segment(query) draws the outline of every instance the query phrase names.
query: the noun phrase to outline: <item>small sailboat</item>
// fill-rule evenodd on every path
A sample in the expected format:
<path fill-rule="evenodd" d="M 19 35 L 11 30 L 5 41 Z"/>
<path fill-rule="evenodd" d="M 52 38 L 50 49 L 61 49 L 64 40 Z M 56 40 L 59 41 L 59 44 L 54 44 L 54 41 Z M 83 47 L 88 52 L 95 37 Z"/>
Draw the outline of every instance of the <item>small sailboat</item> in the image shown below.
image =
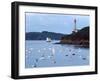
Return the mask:
<path fill-rule="evenodd" d="M 51 38 L 47 37 L 46 40 L 47 42 L 51 42 Z"/>

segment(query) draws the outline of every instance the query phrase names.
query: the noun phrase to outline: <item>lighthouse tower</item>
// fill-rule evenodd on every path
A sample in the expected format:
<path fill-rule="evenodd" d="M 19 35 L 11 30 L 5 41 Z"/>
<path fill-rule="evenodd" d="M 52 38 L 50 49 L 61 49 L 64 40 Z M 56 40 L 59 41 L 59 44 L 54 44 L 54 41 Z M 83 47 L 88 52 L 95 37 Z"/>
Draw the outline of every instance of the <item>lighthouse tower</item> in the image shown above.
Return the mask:
<path fill-rule="evenodd" d="M 74 21 L 74 28 L 72 32 L 74 33 L 78 32 L 77 28 L 76 27 L 77 22 L 75 18 Z"/>

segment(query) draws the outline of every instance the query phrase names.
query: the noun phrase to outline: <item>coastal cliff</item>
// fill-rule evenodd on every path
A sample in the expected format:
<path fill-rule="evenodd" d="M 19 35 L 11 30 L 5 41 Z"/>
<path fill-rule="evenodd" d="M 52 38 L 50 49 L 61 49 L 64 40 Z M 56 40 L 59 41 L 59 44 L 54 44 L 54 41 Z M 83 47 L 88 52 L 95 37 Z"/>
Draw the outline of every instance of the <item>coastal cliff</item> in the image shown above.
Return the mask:
<path fill-rule="evenodd" d="M 84 29 L 78 30 L 78 32 L 67 35 L 66 35 L 62 37 L 61 38 L 60 42 L 58 43 L 63 44 L 71 44 L 84 46 L 89 47 L 89 26 L 87 27 L 82 28 Z"/>

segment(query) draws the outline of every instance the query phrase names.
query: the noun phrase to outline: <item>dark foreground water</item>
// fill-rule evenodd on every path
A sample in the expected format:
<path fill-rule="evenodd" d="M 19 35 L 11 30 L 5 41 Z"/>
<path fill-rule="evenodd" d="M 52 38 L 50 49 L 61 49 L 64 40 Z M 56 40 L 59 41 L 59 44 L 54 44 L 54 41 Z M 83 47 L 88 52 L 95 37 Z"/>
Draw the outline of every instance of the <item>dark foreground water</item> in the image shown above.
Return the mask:
<path fill-rule="evenodd" d="M 30 68 L 45 67 L 51 67 L 66 66 L 76 66 L 89 65 L 89 48 L 77 47 L 73 45 L 69 45 L 65 44 L 64 45 L 60 44 L 53 44 L 57 42 L 57 41 L 48 42 L 44 41 L 28 41 L 27 39 L 26 44 L 26 48 L 25 52 L 26 50 L 25 57 L 25 68 Z"/>

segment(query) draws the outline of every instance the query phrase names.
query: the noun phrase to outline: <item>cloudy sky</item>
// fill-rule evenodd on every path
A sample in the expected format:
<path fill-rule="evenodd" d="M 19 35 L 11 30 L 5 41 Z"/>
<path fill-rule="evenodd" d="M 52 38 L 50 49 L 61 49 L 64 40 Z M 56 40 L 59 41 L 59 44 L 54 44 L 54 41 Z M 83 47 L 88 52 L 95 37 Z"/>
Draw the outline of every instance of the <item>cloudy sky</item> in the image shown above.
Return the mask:
<path fill-rule="evenodd" d="M 89 21 L 90 19 L 88 15 L 75 15 L 61 14 L 56 14 L 42 13 L 30 13 L 29 12 L 25 13 L 26 20 L 25 18 L 26 24 L 25 22 L 26 28 L 26 32 L 39 32 L 46 31 L 59 33 L 70 34 L 72 31 L 74 27 L 74 20 L 75 18 L 77 22 L 76 26 L 77 24 L 77 29 L 82 29 L 84 27 L 89 26 Z"/>

